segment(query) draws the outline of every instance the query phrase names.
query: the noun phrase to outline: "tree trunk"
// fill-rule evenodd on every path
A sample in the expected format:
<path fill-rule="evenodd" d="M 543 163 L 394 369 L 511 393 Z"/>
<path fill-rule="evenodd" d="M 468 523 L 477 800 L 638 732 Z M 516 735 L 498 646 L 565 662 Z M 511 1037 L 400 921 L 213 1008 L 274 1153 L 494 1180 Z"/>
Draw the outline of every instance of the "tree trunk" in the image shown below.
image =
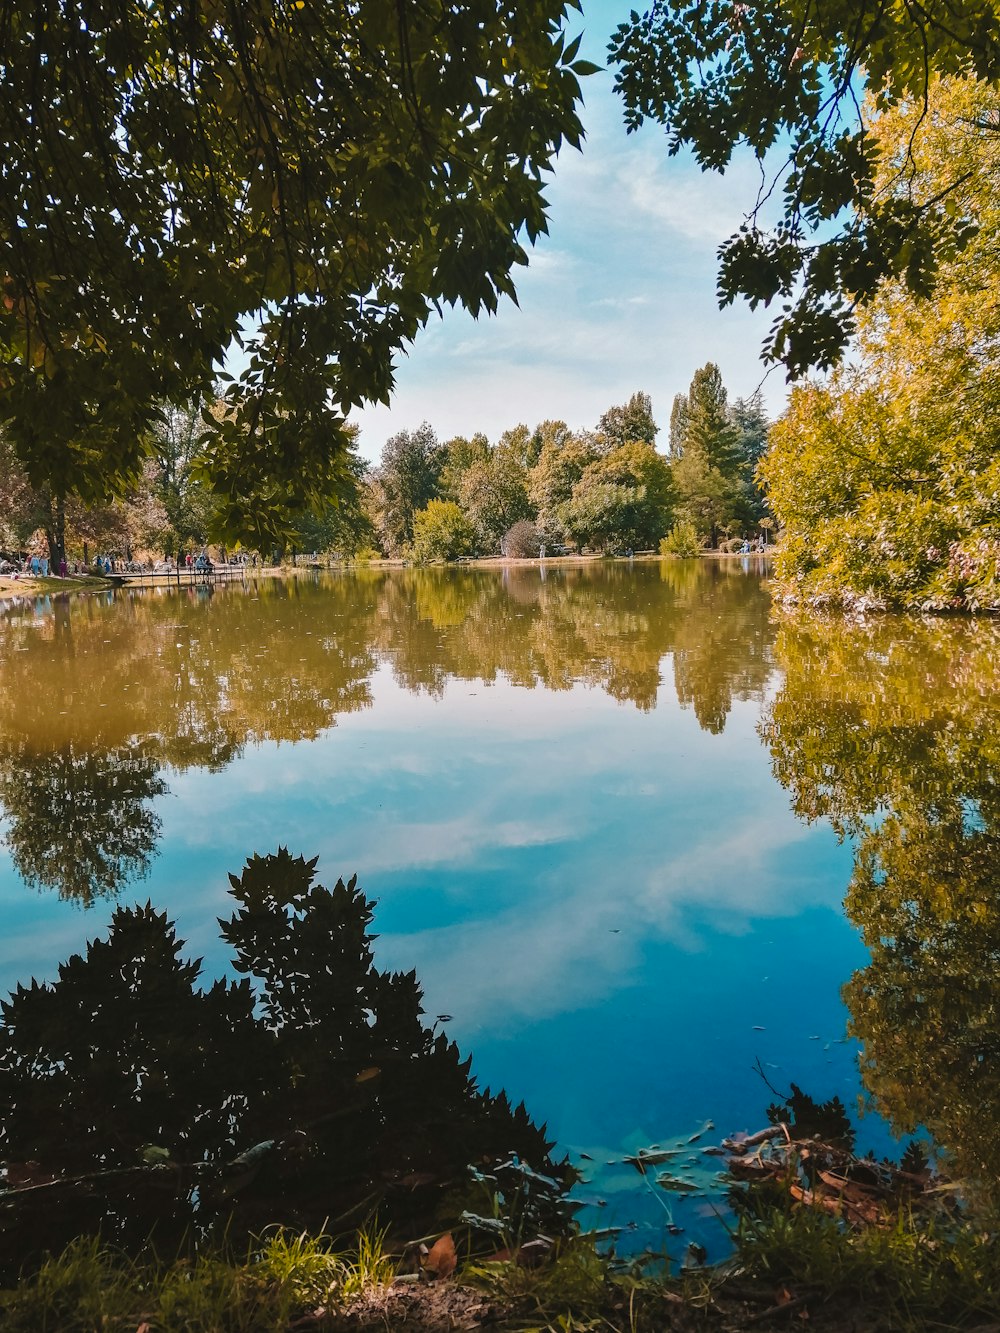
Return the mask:
<path fill-rule="evenodd" d="M 54 498 L 49 496 L 44 527 L 49 551 L 50 569 L 51 574 L 57 574 L 65 557 L 65 497 L 60 495 Z"/>

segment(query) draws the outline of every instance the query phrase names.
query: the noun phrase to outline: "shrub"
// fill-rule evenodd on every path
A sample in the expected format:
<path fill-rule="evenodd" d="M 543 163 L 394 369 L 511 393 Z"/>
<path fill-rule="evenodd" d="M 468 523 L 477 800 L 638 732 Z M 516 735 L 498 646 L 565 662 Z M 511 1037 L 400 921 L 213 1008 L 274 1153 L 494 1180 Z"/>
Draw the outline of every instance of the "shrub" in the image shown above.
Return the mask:
<path fill-rule="evenodd" d="M 511 527 L 504 536 L 503 549 L 508 557 L 517 558 L 538 558 L 545 537 L 531 520 L 520 520 Z"/>
<path fill-rule="evenodd" d="M 675 523 L 667 535 L 661 539 L 659 546 L 660 555 L 687 558 L 697 557 L 701 550 L 702 542 L 693 524 L 685 519 Z"/>
<path fill-rule="evenodd" d="M 430 501 L 426 507 L 414 515 L 412 553 L 416 561 L 450 560 L 473 554 L 475 547 L 475 532 L 472 524 L 458 504 L 452 501 L 435 500 Z"/>

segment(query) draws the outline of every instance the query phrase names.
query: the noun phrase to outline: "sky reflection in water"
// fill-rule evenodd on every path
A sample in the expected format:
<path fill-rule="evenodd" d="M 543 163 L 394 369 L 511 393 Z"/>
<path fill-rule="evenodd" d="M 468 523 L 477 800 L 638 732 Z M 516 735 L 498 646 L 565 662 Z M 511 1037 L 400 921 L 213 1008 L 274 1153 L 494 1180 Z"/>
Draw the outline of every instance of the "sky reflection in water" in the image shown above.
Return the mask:
<path fill-rule="evenodd" d="M 798 820 L 757 732 L 762 710 L 778 688 L 767 596 L 757 572 L 660 564 L 537 573 L 406 571 L 302 581 L 299 586 L 83 601 L 55 610 L 11 612 L 0 626 L 0 745 L 6 833 L 39 802 L 30 785 L 45 755 L 154 755 L 147 810 L 161 823 L 144 878 L 119 886 L 118 902 L 151 901 L 177 921 L 189 955 L 204 955 L 208 973 L 225 965 L 215 920 L 229 910 L 227 877 L 254 850 L 318 854 L 324 882 L 354 873 L 377 904 L 377 965 L 418 971 L 429 1016 L 441 1015 L 483 1083 L 505 1087 L 572 1152 L 593 1156 L 595 1220 L 642 1224 L 642 1240 L 657 1240 L 668 1209 L 684 1224 L 703 1202 L 654 1196 L 631 1169 L 603 1165 L 642 1145 L 688 1137 L 710 1117 L 722 1133 L 761 1126 L 770 1094 L 753 1068 L 757 1058 L 776 1087 L 794 1080 L 816 1096 L 855 1099 L 857 1043 L 846 1040 L 840 988 L 867 955 L 841 908 L 853 858 L 828 825 Z M 98 897 L 86 911 L 51 887 L 32 893 L 6 851 L 0 855 L 0 985 L 54 976 L 58 962 L 108 925 L 112 902 Z M 887 1146 L 878 1121 L 864 1121 L 861 1146 Z"/>

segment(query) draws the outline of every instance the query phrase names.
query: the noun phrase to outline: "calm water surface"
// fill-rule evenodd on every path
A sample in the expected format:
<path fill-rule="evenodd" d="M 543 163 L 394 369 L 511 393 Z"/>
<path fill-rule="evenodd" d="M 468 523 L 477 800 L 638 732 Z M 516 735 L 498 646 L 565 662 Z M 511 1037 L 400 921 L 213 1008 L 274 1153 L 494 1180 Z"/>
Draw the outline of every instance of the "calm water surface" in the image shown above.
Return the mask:
<path fill-rule="evenodd" d="M 925 624 L 775 618 L 760 570 L 736 562 L 482 571 L 364 571 L 232 587 L 126 593 L 6 607 L 0 619 L 1 989 L 56 977 L 59 963 L 107 929 L 115 905 L 149 901 L 166 911 L 209 976 L 226 973 L 229 957 L 216 923 L 232 909 L 228 878 L 255 850 L 314 855 L 324 884 L 355 873 L 376 906 L 376 964 L 418 973 L 426 1012 L 471 1056 L 480 1084 L 506 1088 L 586 1171 L 587 1221 L 629 1227 L 636 1244 L 660 1244 L 668 1220 L 712 1244 L 714 1157 L 681 1159 L 695 1194 L 657 1190 L 620 1160 L 644 1145 L 681 1143 L 713 1121 L 702 1143 L 765 1124 L 770 1084 L 854 1104 L 864 1090 L 882 1113 L 860 1119 L 859 1147 L 889 1150 L 890 1130 L 926 1126 L 972 1170 L 996 1173 L 1000 936 L 995 855 L 1000 819 L 997 627 L 968 621 Z"/>

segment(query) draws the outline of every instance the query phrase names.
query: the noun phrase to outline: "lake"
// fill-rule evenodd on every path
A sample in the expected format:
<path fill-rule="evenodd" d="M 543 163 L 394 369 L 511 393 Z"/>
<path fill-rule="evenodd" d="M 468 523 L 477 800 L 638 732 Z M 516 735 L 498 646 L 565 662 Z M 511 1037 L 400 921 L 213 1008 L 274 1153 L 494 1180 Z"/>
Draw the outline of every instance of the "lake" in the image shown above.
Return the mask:
<path fill-rule="evenodd" d="M 692 1238 L 720 1253 L 718 1159 L 700 1151 L 730 1132 L 762 1128 L 768 1104 L 795 1084 L 821 1102 L 837 1095 L 857 1121 L 860 1150 L 899 1151 L 892 1132 L 927 1127 L 967 1171 L 997 1174 L 999 910 L 995 856 L 1000 818 L 1000 732 L 996 729 L 1000 631 L 993 621 L 845 621 L 775 612 L 759 560 L 481 569 L 371 569 L 177 590 L 139 590 L 6 605 L 0 614 L 1 989 L 57 979 L 59 965 L 107 931 L 116 907 L 148 901 L 177 924 L 183 958 L 202 958 L 204 979 L 235 975 L 217 921 L 233 912 L 230 882 L 253 852 L 315 856 L 322 884 L 355 874 L 374 907 L 375 966 L 418 975 L 427 1023 L 454 1040 L 481 1086 L 506 1090 L 586 1175 L 577 1191 L 586 1225 L 624 1228 L 623 1246 L 682 1248 Z M 676 1153 L 675 1187 L 659 1188 L 622 1159 L 656 1143 Z"/>

